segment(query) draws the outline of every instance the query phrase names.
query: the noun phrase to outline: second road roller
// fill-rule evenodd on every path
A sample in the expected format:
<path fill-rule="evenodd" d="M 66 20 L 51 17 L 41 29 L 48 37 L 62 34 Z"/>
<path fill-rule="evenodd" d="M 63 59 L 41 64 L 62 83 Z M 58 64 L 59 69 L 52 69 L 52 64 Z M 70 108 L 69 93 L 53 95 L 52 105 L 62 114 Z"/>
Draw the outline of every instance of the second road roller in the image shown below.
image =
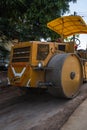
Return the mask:
<path fill-rule="evenodd" d="M 57 97 L 70 98 L 72 98 L 76 96 L 79 92 L 80 88 L 83 83 L 87 81 L 87 50 L 80 49 L 79 51 L 78 47 L 80 44 L 80 40 L 74 36 L 77 34 L 87 34 L 87 26 L 84 20 L 79 16 L 63 16 L 61 17 L 56 19 L 48 23 L 47 22 L 47 27 L 60 35 L 60 39 L 55 42 L 46 42 L 36 41 L 20 42 L 12 46 L 10 57 L 10 60 L 8 68 L 8 83 L 14 87 L 18 87 L 22 89 L 28 89 L 33 88 L 31 89 L 38 88 L 36 89 L 41 88 L 41 89 L 46 88 L 50 94 L 51 94 Z M 74 37 L 67 41 L 64 40 L 70 36 Z"/>

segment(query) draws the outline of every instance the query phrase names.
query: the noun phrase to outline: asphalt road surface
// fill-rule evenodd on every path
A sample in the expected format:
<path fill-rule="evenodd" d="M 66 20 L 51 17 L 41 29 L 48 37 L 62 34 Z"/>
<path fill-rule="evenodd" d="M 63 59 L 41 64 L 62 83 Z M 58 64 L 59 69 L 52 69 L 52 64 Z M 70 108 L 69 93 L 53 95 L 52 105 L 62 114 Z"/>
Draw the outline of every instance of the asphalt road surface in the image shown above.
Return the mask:
<path fill-rule="evenodd" d="M 68 120 L 61 129 L 62 130 L 87 130 L 87 98 L 75 111 L 69 118 Z"/>
<path fill-rule="evenodd" d="M 20 95 L 17 89 L 11 88 L 7 88 L 7 90 L 2 90 L 0 93 L 0 130 L 40 130 L 59 130 L 64 124 L 72 114 L 75 110 L 87 97 L 87 84 L 84 84 L 82 87 L 80 92 L 78 96 L 71 100 L 61 99 L 56 98 L 52 96 L 46 92 L 42 93 L 31 93 L 28 95 Z"/>

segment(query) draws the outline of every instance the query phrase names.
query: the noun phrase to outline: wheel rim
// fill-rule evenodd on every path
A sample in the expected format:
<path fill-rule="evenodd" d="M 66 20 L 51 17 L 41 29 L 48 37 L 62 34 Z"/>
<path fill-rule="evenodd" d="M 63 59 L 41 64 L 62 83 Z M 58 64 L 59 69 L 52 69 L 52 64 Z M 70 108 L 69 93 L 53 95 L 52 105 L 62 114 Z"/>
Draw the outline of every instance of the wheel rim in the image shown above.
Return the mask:
<path fill-rule="evenodd" d="M 76 55 L 72 55 L 74 54 L 70 55 L 65 59 L 62 70 L 62 76 L 61 74 L 62 79 L 61 83 L 62 81 L 62 84 L 63 90 L 65 94 L 65 95 L 70 96 L 74 96 L 75 94 L 76 93 L 77 93 L 82 82 L 83 73 L 82 72 L 82 67 L 80 62 Z"/>

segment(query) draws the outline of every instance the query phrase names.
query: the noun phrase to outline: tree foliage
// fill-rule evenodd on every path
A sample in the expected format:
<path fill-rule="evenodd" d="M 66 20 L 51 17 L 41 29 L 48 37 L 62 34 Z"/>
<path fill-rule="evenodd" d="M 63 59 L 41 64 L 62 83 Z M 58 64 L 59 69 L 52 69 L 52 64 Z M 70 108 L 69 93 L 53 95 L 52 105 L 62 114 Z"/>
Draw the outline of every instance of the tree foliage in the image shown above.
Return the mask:
<path fill-rule="evenodd" d="M 1 0 L 0 3 L 0 31 L 1 35 L 3 34 L 7 36 L 9 38 L 7 39 L 12 39 L 16 38 L 22 41 L 29 40 L 38 40 L 42 37 L 45 38 L 50 37 L 54 40 L 58 35 L 52 31 L 47 28 L 47 22 L 48 22 L 58 17 L 59 17 L 68 11 L 69 11 L 69 3 L 71 2 L 75 2 L 78 0 Z"/>

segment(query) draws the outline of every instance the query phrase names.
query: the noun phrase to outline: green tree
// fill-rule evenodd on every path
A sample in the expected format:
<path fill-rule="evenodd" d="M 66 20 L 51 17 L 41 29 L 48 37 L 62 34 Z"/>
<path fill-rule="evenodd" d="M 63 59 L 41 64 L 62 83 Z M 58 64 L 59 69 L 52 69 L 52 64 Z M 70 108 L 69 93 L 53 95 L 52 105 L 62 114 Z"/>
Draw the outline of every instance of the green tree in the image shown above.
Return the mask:
<path fill-rule="evenodd" d="M 59 17 L 68 11 L 69 11 L 69 3 L 71 2 L 75 2 L 78 0 L 12 0 L 1 0 L 0 3 L 0 25 L 1 35 L 3 34 L 7 36 L 9 40 L 10 39 L 17 38 L 22 41 L 29 40 L 38 40 L 42 37 L 44 38 L 51 37 L 52 39 L 53 40 L 57 38 L 59 36 L 56 33 L 48 29 L 46 25 L 47 25 L 47 21 L 48 22 L 58 17 Z"/>

